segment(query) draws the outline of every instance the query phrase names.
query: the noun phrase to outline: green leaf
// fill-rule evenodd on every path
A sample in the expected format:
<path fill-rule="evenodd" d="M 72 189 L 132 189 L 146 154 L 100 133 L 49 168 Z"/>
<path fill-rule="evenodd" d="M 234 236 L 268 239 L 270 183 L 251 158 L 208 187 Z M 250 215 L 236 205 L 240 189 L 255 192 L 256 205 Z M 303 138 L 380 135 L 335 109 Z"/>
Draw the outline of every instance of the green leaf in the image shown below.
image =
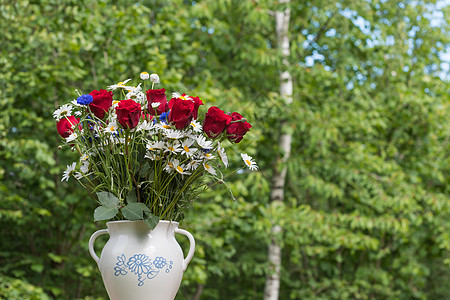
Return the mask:
<path fill-rule="evenodd" d="M 126 219 L 134 221 L 135 220 L 142 220 L 143 218 L 143 209 L 141 203 L 129 203 L 128 205 L 121 209 L 122 213 Z"/>
<path fill-rule="evenodd" d="M 128 204 L 131 203 L 136 203 L 137 201 L 136 189 L 134 187 L 128 194 L 126 198 L 126 200 Z"/>
<path fill-rule="evenodd" d="M 112 207 L 116 208 L 119 202 L 119 199 L 113 194 L 109 192 L 103 191 L 97 193 L 98 199 L 99 201 L 103 206 L 112 208 Z"/>
<path fill-rule="evenodd" d="M 118 211 L 117 207 L 112 207 L 100 206 L 96 208 L 94 212 L 94 219 L 95 221 L 108 220 L 114 217 L 118 212 Z"/>
<path fill-rule="evenodd" d="M 143 177 L 145 177 L 147 174 L 150 168 L 150 166 L 148 162 L 146 162 L 141 168 L 139 172 L 139 175 Z"/>
<path fill-rule="evenodd" d="M 153 230 L 158 224 L 159 220 L 159 217 L 154 215 L 149 212 L 145 211 L 144 214 L 144 221 L 147 225 L 149 228 Z"/>

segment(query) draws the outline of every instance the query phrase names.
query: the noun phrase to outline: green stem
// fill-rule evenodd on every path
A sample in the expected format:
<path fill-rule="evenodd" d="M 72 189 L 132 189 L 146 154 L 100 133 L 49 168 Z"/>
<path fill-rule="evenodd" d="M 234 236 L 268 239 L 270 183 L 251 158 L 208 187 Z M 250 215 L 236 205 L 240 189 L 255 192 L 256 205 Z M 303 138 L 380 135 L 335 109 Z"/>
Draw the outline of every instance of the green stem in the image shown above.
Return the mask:
<path fill-rule="evenodd" d="M 129 152 L 128 143 L 130 130 L 127 126 L 127 128 L 125 132 L 125 153 L 126 151 L 125 159 L 125 163 L 127 167 L 127 171 L 129 179 L 130 185 L 131 183 L 131 178 L 134 183 L 136 188 L 137 198 L 137 202 L 140 202 L 140 189 L 138 183 L 137 183 L 131 168 L 131 160 L 129 160 Z"/>

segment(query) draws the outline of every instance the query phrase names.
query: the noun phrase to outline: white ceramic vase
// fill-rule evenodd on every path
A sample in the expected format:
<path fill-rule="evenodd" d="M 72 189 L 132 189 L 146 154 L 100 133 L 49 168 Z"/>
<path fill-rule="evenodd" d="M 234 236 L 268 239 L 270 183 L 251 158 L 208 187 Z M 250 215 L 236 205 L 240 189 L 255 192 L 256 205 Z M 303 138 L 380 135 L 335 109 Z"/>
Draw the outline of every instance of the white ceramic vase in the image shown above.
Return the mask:
<path fill-rule="evenodd" d="M 179 288 L 183 274 L 194 253 L 195 247 L 195 240 L 189 232 L 178 228 L 179 223 L 168 221 L 159 221 L 158 225 L 151 231 L 143 221 L 115 221 L 107 223 L 107 229 L 96 231 L 91 237 L 89 243 L 89 252 L 98 265 L 108 294 L 111 300 L 173 300 Z M 191 246 L 185 259 L 182 250 L 175 238 L 175 233 L 183 234 L 188 237 Z M 99 258 L 94 251 L 94 243 L 96 238 L 104 234 L 109 234 L 110 238 L 104 247 Z"/>

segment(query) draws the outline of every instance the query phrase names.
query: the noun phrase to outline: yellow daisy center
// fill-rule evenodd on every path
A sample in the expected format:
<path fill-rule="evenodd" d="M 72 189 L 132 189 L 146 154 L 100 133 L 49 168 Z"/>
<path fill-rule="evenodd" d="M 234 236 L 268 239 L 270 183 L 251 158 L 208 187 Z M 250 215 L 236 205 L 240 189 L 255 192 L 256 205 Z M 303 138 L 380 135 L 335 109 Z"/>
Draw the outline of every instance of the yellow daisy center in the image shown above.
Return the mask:
<path fill-rule="evenodd" d="M 147 74 L 149 73 L 145 72 L 140 73 L 143 75 L 149 75 Z"/>
<path fill-rule="evenodd" d="M 169 147 L 167 148 L 171 151 L 174 151 L 174 147 Z"/>
<path fill-rule="evenodd" d="M 177 172 L 178 171 L 181 173 L 185 171 L 179 166 L 177 166 L 176 170 L 177 168 Z"/>
<path fill-rule="evenodd" d="M 172 128 L 171 127 L 170 125 L 163 125 L 163 128 L 168 129 Z"/>
<path fill-rule="evenodd" d="M 206 164 L 204 164 L 204 165 L 206 169 L 210 169 L 210 166 Z"/>
<path fill-rule="evenodd" d="M 251 165 L 251 161 L 249 160 L 245 160 L 246 164 L 250 166 Z"/>
<path fill-rule="evenodd" d="M 184 150 L 187 152 L 188 152 L 191 150 L 187 147 L 189 146 L 184 146 Z"/>

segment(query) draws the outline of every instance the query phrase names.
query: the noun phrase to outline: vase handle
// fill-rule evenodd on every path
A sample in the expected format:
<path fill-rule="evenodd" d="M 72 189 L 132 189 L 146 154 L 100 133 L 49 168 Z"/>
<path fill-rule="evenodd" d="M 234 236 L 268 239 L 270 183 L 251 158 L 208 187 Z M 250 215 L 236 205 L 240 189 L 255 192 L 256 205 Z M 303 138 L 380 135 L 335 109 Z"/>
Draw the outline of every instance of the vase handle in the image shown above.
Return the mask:
<path fill-rule="evenodd" d="M 195 240 L 192 234 L 187 231 L 182 229 L 176 228 L 174 233 L 178 233 L 186 236 L 187 237 L 188 237 L 190 245 L 189 250 L 189 251 L 186 257 L 183 261 L 183 272 L 185 271 L 189 263 L 193 257 L 195 250 Z"/>
<path fill-rule="evenodd" d="M 89 243 L 89 250 L 90 254 L 96 263 L 98 264 L 100 258 L 96 255 L 94 248 L 94 243 L 97 237 L 101 235 L 109 233 L 107 229 L 103 229 L 95 232 L 94 232 L 90 238 Z"/>

